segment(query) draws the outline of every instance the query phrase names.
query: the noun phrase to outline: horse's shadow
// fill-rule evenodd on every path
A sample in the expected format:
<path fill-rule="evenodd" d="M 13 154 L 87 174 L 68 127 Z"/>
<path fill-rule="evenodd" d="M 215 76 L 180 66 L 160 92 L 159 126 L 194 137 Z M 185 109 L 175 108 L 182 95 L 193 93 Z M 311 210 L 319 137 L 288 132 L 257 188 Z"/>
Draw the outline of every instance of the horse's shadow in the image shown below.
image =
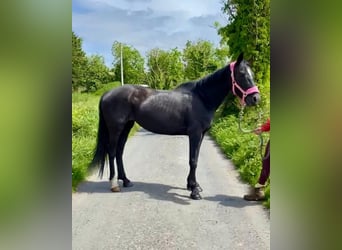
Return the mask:
<path fill-rule="evenodd" d="M 217 202 L 221 205 L 224 206 L 230 207 L 241 208 L 247 206 L 253 206 L 262 204 L 259 202 L 253 202 L 244 200 L 242 197 L 219 194 L 214 196 L 208 197 L 204 197 L 203 199 L 205 200 Z"/>
<path fill-rule="evenodd" d="M 121 188 L 121 193 L 138 192 L 142 192 L 148 195 L 152 199 L 172 202 L 183 205 L 189 205 L 193 202 L 199 202 L 190 199 L 190 192 L 188 192 L 186 188 L 178 187 L 157 183 L 134 182 L 134 186 L 129 188 Z M 227 195 L 221 194 L 216 195 L 207 197 L 202 192 L 203 200 L 217 202 L 221 205 L 229 207 L 241 208 L 246 206 L 257 205 L 261 204 L 258 202 L 250 202 L 246 201 L 241 197 Z M 79 185 L 77 189 L 77 193 L 112 193 L 109 189 L 109 185 L 108 181 L 102 181 L 98 182 L 90 181 L 85 181 Z M 189 195 L 183 195 L 186 191 Z M 179 192 L 175 190 L 183 190 Z"/>
<path fill-rule="evenodd" d="M 134 186 L 127 188 L 121 187 L 121 193 L 138 192 L 142 192 L 148 194 L 151 199 L 161 200 L 168 201 L 184 205 L 189 205 L 191 201 L 189 197 L 185 195 L 177 193 L 173 190 L 186 190 L 186 188 L 172 186 L 156 183 L 134 182 Z M 113 193 L 109 189 L 109 185 L 108 181 L 95 182 L 93 181 L 85 181 L 78 186 L 77 191 L 79 193 Z"/>

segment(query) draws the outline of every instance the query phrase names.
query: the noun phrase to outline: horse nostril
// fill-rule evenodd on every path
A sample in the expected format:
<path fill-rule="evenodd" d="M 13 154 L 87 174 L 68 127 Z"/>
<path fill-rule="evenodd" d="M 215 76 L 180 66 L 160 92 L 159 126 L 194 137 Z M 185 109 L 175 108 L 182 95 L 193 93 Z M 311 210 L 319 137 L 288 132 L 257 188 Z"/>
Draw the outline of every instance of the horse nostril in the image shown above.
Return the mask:
<path fill-rule="evenodd" d="M 256 105 L 260 100 L 260 96 L 258 95 L 254 95 L 252 99 L 253 100 L 253 104 Z"/>

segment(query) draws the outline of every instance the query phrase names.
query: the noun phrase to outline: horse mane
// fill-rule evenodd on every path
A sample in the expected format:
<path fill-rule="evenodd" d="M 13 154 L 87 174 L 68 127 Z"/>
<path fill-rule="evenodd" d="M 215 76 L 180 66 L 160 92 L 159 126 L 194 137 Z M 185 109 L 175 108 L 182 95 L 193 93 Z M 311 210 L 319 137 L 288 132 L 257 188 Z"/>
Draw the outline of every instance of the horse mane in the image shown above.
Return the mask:
<path fill-rule="evenodd" d="M 196 82 L 194 81 L 188 81 L 190 82 L 186 82 L 181 84 L 174 89 L 176 91 L 192 91 L 194 89 L 195 85 Z"/>
<path fill-rule="evenodd" d="M 217 70 L 211 74 L 204 77 L 196 81 L 192 91 L 198 95 L 202 100 L 205 106 L 212 110 L 216 110 L 230 91 L 230 86 L 231 86 L 229 82 L 230 78 L 230 72 L 229 67 L 226 66 Z"/>
<path fill-rule="evenodd" d="M 223 68 L 219 69 L 212 73 L 197 80 L 193 81 L 186 82 L 181 84 L 174 89 L 174 91 L 186 92 L 190 92 L 197 95 L 203 101 L 204 105 L 208 107 L 208 109 L 214 110 L 218 108 L 218 107 L 223 101 L 225 97 L 229 92 L 231 86 L 229 82 L 230 78 L 230 70 L 228 66 L 224 66 Z"/>

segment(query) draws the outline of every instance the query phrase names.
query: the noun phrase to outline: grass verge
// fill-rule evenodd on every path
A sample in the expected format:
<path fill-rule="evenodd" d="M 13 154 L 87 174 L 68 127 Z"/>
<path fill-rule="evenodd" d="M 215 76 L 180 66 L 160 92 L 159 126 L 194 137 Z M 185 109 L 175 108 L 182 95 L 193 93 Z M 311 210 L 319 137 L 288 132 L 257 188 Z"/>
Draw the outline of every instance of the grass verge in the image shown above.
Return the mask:
<path fill-rule="evenodd" d="M 211 129 L 210 134 L 217 143 L 229 160 L 230 158 L 240 174 L 242 180 L 252 185 L 256 184 L 261 170 L 261 149 L 263 153 L 268 137 L 270 136 L 266 133 L 263 134 L 263 149 L 260 148 L 260 141 L 259 137 L 252 133 L 243 133 L 238 130 L 238 120 L 235 116 L 231 115 L 216 120 Z M 270 182 L 269 180 L 265 190 L 266 200 L 263 204 L 268 208 L 270 208 Z"/>

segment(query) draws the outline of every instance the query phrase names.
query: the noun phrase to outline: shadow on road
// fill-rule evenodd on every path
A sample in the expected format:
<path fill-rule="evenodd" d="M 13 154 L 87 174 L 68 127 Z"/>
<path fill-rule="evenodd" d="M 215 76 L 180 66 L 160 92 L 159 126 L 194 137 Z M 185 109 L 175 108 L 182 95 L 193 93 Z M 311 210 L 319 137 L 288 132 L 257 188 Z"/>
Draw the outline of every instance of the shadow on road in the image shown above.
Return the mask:
<path fill-rule="evenodd" d="M 260 202 L 252 202 L 244 200 L 242 197 L 232 196 L 220 194 L 210 197 L 205 197 L 202 199 L 210 201 L 219 202 L 220 205 L 230 207 L 241 208 L 247 206 L 259 205 L 262 203 Z"/>
<path fill-rule="evenodd" d="M 169 201 L 184 205 L 189 205 L 191 200 L 190 201 L 189 195 L 184 195 L 174 192 L 174 190 L 186 190 L 186 188 L 176 187 L 162 184 L 154 183 L 137 182 L 133 182 L 134 186 L 129 188 L 121 187 L 121 193 L 140 192 L 146 193 L 150 198 L 160 200 Z M 77 193 L 112 193 L 109 188 L 109 181 L 86 181 L 78 185 Z"/>
<path fill-rule="evenodd" d="M 109 181 L 85 181 L 81 183 L 80 183 L 77 188 L 77 193 L 111 193 L 110 189 L 109 188 Z"/>
<path fill-rule="evenodd" d="M 134 186 L 130 188 L 124 188 L 123 187 L 122 192 L 143 192 L 149 195 L 150 198 L 154 199 L 174 202 L 178 204 L 185 205 L 190 205 L 189 196 L 184 195 L 174 192 L 174 190 L 186 190 L 185 188 L 172 186 L 163 184 L 155 183 L 138 182 L 134 182 Z"/>
<path fill-rule="evenodd" d="M 148 195 L 152 199 L 168 201 L 183 205 L 190 205 L 192 201 L 189 196 L 190 192 L 186 190 L 186 188 L 172 186 L 163 184 L 155 183 L 138 182 L 134 182 L 134 186 L 129 188 L 121 188 L 121 193 L 142 192 Z M 242 197 L 232 196 L 220 194 L 211 197 L 207 197 L 203 196 L 203 200 L 211 201 L 216 202 L 223 206 L 241 208 L 247 206 L 260 205 L 260 202 L 249 202 L 242 199 Z M 77 193 L 105 193 L 112 194 L 109 188 L 109 181 L 85 181 L 78 186 Z M 179 192 L 176 190 L 183 190 Z"/>

